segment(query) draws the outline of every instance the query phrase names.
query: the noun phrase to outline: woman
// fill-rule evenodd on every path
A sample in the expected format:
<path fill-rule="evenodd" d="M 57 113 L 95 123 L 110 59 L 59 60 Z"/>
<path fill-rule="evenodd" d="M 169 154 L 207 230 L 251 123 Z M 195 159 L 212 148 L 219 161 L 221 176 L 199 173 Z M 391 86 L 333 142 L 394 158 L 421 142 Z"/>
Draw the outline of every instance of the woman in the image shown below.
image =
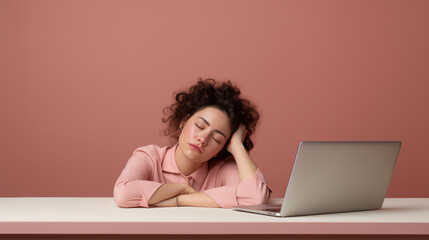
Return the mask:
<path fill-rule="evenodd" d="M 247 153 L 254 147 L 250 137 L 253 133 L 257 122 L 259 118 L 259 114 L 248 100 L 240 98 L 240 90 L 232 85 L 230 81 L 219 83 L 212 79 L 200 80 L 187 91 L 176 94 L 176 102 L 167 109 L 172 113 L 162 121 L 170 125 L 163 133 L 172 137 L 176 142 L 173 147 L 160 147 L 153 145 L 137 148 L 123 170 L 114 187 L 114 195 L 116 203 L 121 207 L 165 207 L 184 206 L 217 207 L 228 208 L 238 205 L 260 204 L 268 199 L 271 193 L 262 174 Z"/>

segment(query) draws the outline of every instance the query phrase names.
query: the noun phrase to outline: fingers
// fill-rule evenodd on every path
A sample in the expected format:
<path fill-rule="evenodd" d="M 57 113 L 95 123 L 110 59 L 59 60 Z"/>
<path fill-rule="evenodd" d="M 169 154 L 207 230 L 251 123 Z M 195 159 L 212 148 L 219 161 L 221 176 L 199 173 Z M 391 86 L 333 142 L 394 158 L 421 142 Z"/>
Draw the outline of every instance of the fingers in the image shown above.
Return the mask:
<path fill-rule="evenodd" d="M 188 184 L 186 191 L 185 195 L 186 194 L 196 193 L 197 192 L 194 188 L 189 185 Z"/>
<path fill-rule="evenodd" d="M 243 142 L 246 136 L 248 131 L 245 125 L 244 124 L 240 124 L 239 127 L 236 132 L 238 136 L 239 135 L 241 138 L 240 137 L 241 141 L 242 142 Z"/>

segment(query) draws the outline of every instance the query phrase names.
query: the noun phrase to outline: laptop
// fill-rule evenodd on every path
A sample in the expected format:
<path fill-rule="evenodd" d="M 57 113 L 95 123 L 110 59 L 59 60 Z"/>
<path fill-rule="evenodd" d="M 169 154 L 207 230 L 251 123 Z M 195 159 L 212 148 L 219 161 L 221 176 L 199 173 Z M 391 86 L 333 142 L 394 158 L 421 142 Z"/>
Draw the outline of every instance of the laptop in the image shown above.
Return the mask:
<path fill-rule="evenodd" d="M 233 210 L 283 217 L 332 213 L 355 211 L 374 210 L 381 208 L 384 200 L 393 171 L 401 146 L 401 141 L 343 141 L 339 142 L 303 141 L 299 145 L 294 163 L 282 204 L 268 204 L 232 207 Z"/>

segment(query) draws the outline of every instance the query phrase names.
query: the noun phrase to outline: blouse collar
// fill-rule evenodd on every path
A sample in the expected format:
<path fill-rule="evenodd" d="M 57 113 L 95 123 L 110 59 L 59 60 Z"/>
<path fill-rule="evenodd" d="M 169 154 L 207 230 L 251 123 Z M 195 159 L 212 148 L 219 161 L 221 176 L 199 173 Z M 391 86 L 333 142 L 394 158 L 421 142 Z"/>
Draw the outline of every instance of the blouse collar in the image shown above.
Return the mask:
<path fill-rule="evenodd" d="M 179 174 L 187 178 L 191 177 L 197 184 L 201 189 L 208 172 L 208 163 L 204 162 L 200 168 L 199 168 L 191 174 L 187 176 L 186 176 L 182 173 L 177 165 L 175 157 L 175 153 L 177 146 L 178 148 L 178 143 L 175 144 L 175 145 L 167 150 L 164 160 L 162 164 L 162 170 L 165 172 L 173 173 L 175 174 Z"/>

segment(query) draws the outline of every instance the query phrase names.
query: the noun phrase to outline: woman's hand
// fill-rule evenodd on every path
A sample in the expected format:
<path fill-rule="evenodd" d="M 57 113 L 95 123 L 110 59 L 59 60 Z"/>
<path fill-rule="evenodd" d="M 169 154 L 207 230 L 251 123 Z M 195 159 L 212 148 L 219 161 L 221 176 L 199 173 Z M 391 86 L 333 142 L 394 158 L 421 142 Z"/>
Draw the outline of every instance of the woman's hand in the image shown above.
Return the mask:
<path fill-rule="evenodd" d="M 148 202 L 149 205 L 157 206 L 157 203 L 159 203 L 166 200 L 174 198 L 179 195 L 196 193 L 197 191 L 189 185 L 186 183 L 173 183 L 171 184 L 164 184 L 159 187 L 152 196 L 150 200 Z M 167 204 L 173 203 L 171 201 L 167 201 L 162 204 L 168 203 Z"/>
<path fill-rule="evenodd" d="M 227 150 L 232 154 L 234 155 L 234 151 L 235 151 L 237 144 L 239 147 L 240 143 L 242 146 L 247 133 L 247 130 L 244 124 L 240 124 L 238 128 L 233 134 L 231 137 L 231 139 L 229 145 L 227 146 Z"/>
<path fill-rule="evenodd" d="M 151 206 L 158 207 L 174 207 L 178 206 L 178 200 L 177 198 L 182 195 L 187 195 L 191 194 L 198 193 L 196 190 L 189 185 L 185 183 L 178 183 L 176 184 L 168 184 L 169 188 L 171 188 L 167 191 L 171 191 L 173 189 L 177 189 L 178 193 L 173 196 L 170 195 L 172 194 L 166 195 L 162 197 L 170 196 L 158 202 L 151 204 Z M 166 188 L 164 188 L 162 193 L 166 194 Z M 158 191 L 156 192 L 158 195 L 162 192 L 158 193 Z"/>
<path fill-rule="evenodd" d="M 255 172 L 256 174 L 257 169 L 256 165 L 250 157 L 246 149 L 245 148 L 243 143 L 247 133 L 246 125 L 240 124 L 239 128 L 234 133 L 231 138 L 230 143 L 227 147 L 227 149 L 233 156 L 237 165 L 240 177 L 241 180 L 254 178 Z"/>
<path fill-rule="evenodd" d="M 189 194 L 195 193 L 199 192 L 197 191 L 189 185 L 188 184 L 184 184 L 185 186 L 185 190 L 179 195 L 185 194 Z"/>

